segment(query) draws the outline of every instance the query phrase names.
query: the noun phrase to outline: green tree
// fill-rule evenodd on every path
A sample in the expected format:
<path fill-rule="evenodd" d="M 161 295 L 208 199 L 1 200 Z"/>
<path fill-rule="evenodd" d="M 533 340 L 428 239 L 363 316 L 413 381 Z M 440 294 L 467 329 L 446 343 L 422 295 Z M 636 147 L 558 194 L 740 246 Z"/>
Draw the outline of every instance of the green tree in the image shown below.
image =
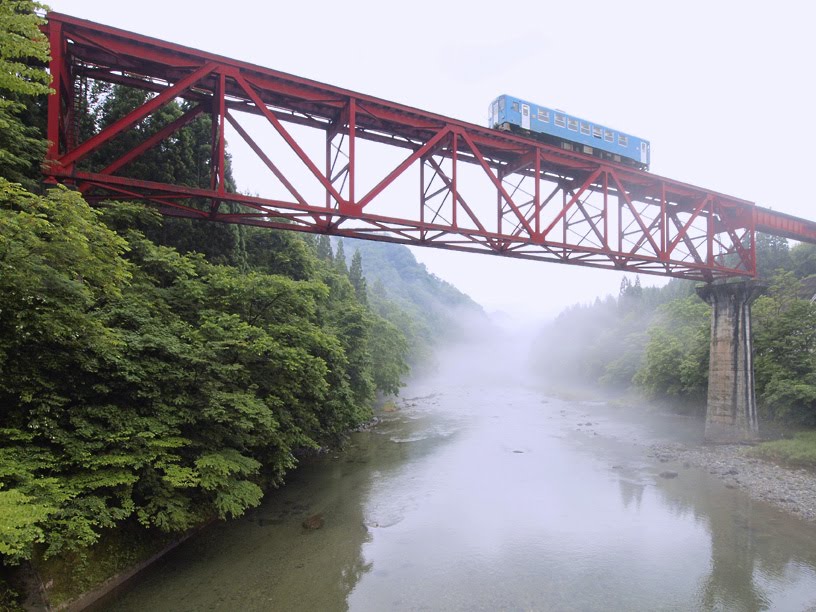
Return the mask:
<path fill-rule="evenodd" d="M 793 269 L 798 278 L 804 278 L 810 276 L 816 275 L 816 244 L 799 243 L 789 251 L 793 265 Z"/>
<path fill-rule="evenodd" d="M 409 372 L 408 360 L 409 354 L 409 346 L 405 337 L 397 327 L 384 318 L 374 314 L 370 314 L 370 328 L 369 347 L 372 363 L 372 377 L 377 390 L 386 395 L 397 395 L 400 389 L 404 384 L 404 379 Z"/>
<path fill-rule="evenodd" d="M 344 374 L 352 393 L 351 398 L 352 412 L 362 419 L 369 415 L 371 403 L 374 397 L 375 387 L 372 375 L 372 357 L 369 349 L 370 329 L 367 309 L 357 301 L 354 289 L 347 275 L 336 269 L 337 256 L 333 262 L 324 262 L 319 276 L 329 289 L 326 299 L 320 305 L 320 317 L 326 327 L 340 342 L 347 360 Z"/>
<path fill-rule="evenodd" d="M 690 296 L 684 299 L 672 301 L 661 307 L 657 317 L 649 330 L 649 339 L 642 364 L 634 378 L 634 383 L 652 397 L 675 398 L 695 402 L 699 405 L 707 390 L 708 362 L 710 331 L 710 308 L 696 296 Z"/>
<path fill-rule="evenodd" d="M 756 233 L 756 247 L 757 273 L 760 278 L 770 279 L 779 269 L 790 270 L 792 262 L 788 241 L 784 238 L 761 233 Z"/>
<path fill-rule="evenodd" d="M 37 523 L 15 524 L 15 511 L 0 514 L 0 539 L 12 534 L 1 546 L 10 559 L 29 556 L 31 544 L 44 539 L 45 528 L 40 521 L 48 515 L 51 529 L 76 542 L 89 543 L 93 538 L 93 525 L 112 525 L 111 521 L 121 518 L 124 507 L 113 500 L 103 509 L 81 495 L 91 487 L 117 486 L 117 476 L 109 470 L 98 473 L 92 478 L 75 473 L 76 461 L 83 465 L 98 459 L 86 450 L 77 448 L 65 433 L 65 426 L 73 428 L 79 421 L 77 395 L 117 348 L 117 339 L 96 316 L 96 307 L 119 299 L 132 271 L 121 257 L 126 247 L 125 242 L 99 222 L 98 215 L 77 194 L 60 187 L 41 198 L 0 177 L 0 320 L 0 404 L 5 407 L 0 419 L 0 489 L 6 491 L 4 503 L 22 503 L 30 505 Z"/>
<path fill-rule="evenodd" d="M 296 280 L 307 280 L 315 276 L 317 267 L 316 256 L 312 246 L 301 236 L 294 232 L 255 228 L 246 228 L 246 242 L 247 261 L 250 267 L 271 274 L 283 275 Z"/>
<path fill-rule="evenodd" d="M 50 75 L 43 69 L 49 60 L 49 47 L 47 39 L 38 28 L 44 21 L 40 14 L 45 10 L 42 4 L 29 0 L 4 0 L 0 5 L 0 175 L 12 182 L 21 183 L 32 189 L 38 181 L 40 164 L 45 153 L 46 142 L 42 135 L 42 125 L 35 124 L 36 110 L 40 99 L 49 93 Z"/>
<path fill-rule="evenodd" d="M 345 255 L 343 242 L 341 238 L 337 243 L 337 247 L 334 258 L 335 269 L 341 274 L 348 275 L 348 268 Z"/>
<path fill-rule="evenodd" d="M 358 301 L 364 305 L 368 303 L 367 292 L 367 286 L 366 279 L 363 272 L 362 257 L 358 248 L 354 253 L 349 271 L 349 278 L 354 288 Z"/>
<path fill-rule="evenodd" d="M 753 320 L 755 359 L 755 375 L 759 407 L 767 417 L 796 423 L 812 425 L 816 424 L 816 304 L 798 297 L 799 283 L 792 272 L 779 271 L 773 278 L 767 295 L 761 297 L 753 304 Z"/>
<path fill-rule="evenodd" d="M 317 257 L 323 261 L 333 261 L 333 253 L 329 236 L 325 234 L 319 234 L 316 241 Z"/>
<path fill-rule="evenodd" d="M 122 176 L 209 189 L 212 148 L 210 115 L 202 114 L 158 145 L 147 151 L 118 171 Z M 174 247 L 183 253 L 198 252 L 205 254 L 212 262 L 241 266 L 246 265 L 245 238 L 246 231 L 243 226 L 186 219 L 167 219 L 164 223 L 145 228 L 148 237 L 161 244 Z M 87 138 L 112 124 L 146 102 L 151 94 L 144 90 L 85 79 L 80 89 L 84 94 L 79 115 L 81 138 Z M 80 163 L 85 169 L 99 171 L 178 118 L 192 107 L 192 103 L 171 101 L 155 111 L 131 128 L 118 135 Z M 227 152 L 225 174 L 226 191 L 236 192 L 230 157 Z M 204 208 L 210 204 L 194 199 L 184 203 L 193 207 Z M 221 204 L 229 207 L 232 213 L 240 209 L 236 204 Z"/>
<path fill-rule="evenodd" d="M 454 341 L 467 335 L 463 322 L 486 321 L 484 313 L 480 307 L 450 284 L 429 273 L 422 264 L 418 263 L 408 247 L 372 241 L 361 240 L 354 243 L 355 250 L 359 250 L 365 263 L 366 284 L 371 288 L 368 295 L 371 310 L 386 318 L 399 328 L 409 343 L 412 364 L 429 358 L 433 348 L 447 341 Z"/>

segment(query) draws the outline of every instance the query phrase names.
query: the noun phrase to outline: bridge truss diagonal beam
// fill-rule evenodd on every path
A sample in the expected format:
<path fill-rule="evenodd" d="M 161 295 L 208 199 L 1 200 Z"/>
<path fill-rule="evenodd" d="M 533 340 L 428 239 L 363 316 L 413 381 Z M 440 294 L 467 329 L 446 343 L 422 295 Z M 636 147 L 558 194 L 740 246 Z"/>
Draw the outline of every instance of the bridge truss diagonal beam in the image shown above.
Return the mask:
<path fill-rule="evenodd" d="M 369 239 L 706 281 L 755 274 L 755 230 L 771 227 L 778 216 L 757 213 L 754 204 L 505 131 L 494 130 L 269 69 L 57 13 L 50 13 L 45 28 L 52 44 L 54 91 L 49 101 L 47 179 L 76 185 L 90 201 L 143 199 L 170 216 Z M 194 187 L 149 180 L 131 173 L 132 162 L 199 117 L 209 115 L 212 124 L 209 175 Z M 145 103 L 109 127 L 78 141 L 75 93 L 90 80 L 145 90 Z M 185 112 L 104 167 L 94 167 L 93 155 L 176 99 L 186 102 Z M 224 182 L 226 141 L 245 147 L 257 160 L 264 192 L 259 195 L 229 193 Z M 803 225 L 788 232 L 801 235 Z"/>

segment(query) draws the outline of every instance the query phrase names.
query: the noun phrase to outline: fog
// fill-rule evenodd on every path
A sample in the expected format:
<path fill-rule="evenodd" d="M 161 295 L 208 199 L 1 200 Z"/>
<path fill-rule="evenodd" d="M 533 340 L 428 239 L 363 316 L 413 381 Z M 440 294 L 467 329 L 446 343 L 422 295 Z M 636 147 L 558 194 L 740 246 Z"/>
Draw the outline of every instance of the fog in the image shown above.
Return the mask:
<path fill-rule="evenodd" d="M 323 455 L 298 470 L 247 517 L 204 532 L 96 609 L 342 609 L 354 611 L 433 609 L 443 611 L 482 609 L 579 610 L 728 609 L 806 609 L 816 591 L 816 541 L 813 530 L 730 489 L 704 471 L 655 458 L 654 445 L 694 440 L 700 421 L 671 415 L 578 388 L 571 393 L 553 393 L 528 358 L 536 337 L 532 330 L 490 322 L 478 316 L 467 322 L 476 326 L 468 339 L 439 348 L 434 369 L 416 375 L 371 430 L 353 434 L 345 449 Z M 304 530 L 300 523 L 315 513 L 326 521 L 320 530 Z"/>
<path fill-rule="evenodd" d="M 534 379 L 532 354 L 537 328 L 535 322 L 498 315 L 481 316 L 470 311 L 460 311 L 453 316 L 462 330 L 461 336 L 436 348 L 433 355 L 431 368 L 419 368 L 418 375 L 426 378 L 429 374 L 455 385 L 468 386 L 493 385 L 499 387 L 506 385 L 514 386 L 531 383 Z"/>

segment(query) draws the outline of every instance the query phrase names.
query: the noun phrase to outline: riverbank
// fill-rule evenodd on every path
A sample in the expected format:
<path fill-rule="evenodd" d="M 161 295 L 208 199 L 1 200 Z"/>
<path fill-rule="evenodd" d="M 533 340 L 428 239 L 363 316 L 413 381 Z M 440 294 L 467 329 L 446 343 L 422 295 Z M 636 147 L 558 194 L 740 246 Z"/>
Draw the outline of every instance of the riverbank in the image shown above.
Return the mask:
<path fill-rule="evenodd" d="M 767 503 L 806 521 L 816 522 L 816 473 L 805 469 L 784 467 L 754 456 L 751 445 L 704 445 L 694 446 L 676 443 L 650 444 L 648 455 L 666 463 L 672 462 L 686 468 L 693 467 L 704 469 L 724 482 L 725 486 L 742 490 L 755 500 Z"/>
<path fill-rule="evenodd" d="M 703 438 L 699 419 L 620 407 L 608 401 L 561 400 L 511 382 L 494 386 L 469 383 L 474 372 L 456 363 L 454 374 L 469 376 L 464 382 L 417 381 L 373 429 L 352 436 L 344 452 L 319 455 L 294 472 L 286 485 L 244 518 L 208 530 L 99 604 L 96 609 L 147 610 L 181 606 L 190 609 L 236 609 L 463 610 L 478 606 L 494 609 L 578 609 L 592 610 L 709 609 L 808 609 L 816 586 L 816 535 L 811 524 L 774 512 L 766 504 L 752 503 L 696 468 L 676 441 L 693 448 Z M 320 529 L 310 529 L 303 522 L 320 515 Z M 665 462 L 644 455 L 660 451 Z M 723 464 L 722 470 L 740 469 L 740 464 Z M 658 475 L 665 471 L 679 474 L 665 480 Z"/>

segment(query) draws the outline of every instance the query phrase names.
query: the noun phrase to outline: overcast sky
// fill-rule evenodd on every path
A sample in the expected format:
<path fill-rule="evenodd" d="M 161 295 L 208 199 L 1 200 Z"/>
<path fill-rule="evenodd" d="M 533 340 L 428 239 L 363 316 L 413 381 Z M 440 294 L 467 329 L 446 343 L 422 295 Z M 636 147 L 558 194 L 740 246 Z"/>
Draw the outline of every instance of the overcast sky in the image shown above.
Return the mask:
<path fill-rule="evenodd" d="M 175 42 L 474 123 L 485 124 L 488 102 L 504 92 L 650 139 L 653 173 L 735 196 L 797 216 L 816 218 L 816 208 L 810 186 L 816 164 L 816 84 L 814 78 L 816 5 L 800 1 L 608 1 L 532 2 L 430 1 L 392 2 L 312 0 L 308 2 L 144 0 L 129 2 L 89 0 L 51 0 L 52 10 Z M 621 273 L 547 263 L 411 248 L 429 270 L 457 286 L 487 308 L 522 315 L 552 316 L 568 305 L 619 291 Z M 234 174 L 242 190 L 263 194 L 251 165 L 234 150 Z M 659 277 L 641 276 L 643 285 L 664 284 Z"/>

